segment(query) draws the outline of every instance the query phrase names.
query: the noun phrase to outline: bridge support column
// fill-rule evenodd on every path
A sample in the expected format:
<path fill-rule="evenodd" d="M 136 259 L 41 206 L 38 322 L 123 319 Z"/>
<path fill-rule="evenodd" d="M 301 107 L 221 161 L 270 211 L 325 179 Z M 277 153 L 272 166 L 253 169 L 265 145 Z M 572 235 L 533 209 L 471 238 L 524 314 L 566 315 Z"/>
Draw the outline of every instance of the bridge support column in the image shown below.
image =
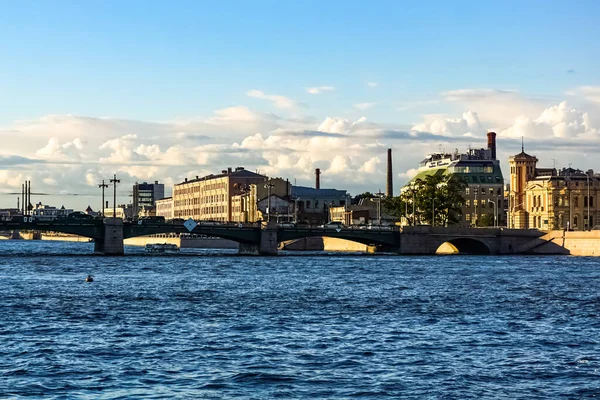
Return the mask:
<path fill-rule="evenodd" d="M 106 218 L 104 221 L 104 235 L 103 239 L 96 239 L 95 242 L 94 251 L 96 254 L 109 255 L 124 255 L 123 230 L 123 221 L 119 218 Z"/>
<path fill-rule="evenodd" d="M 271 222 L 266 225 L 268 226 L 263 226 L 261 233 L 261 237 L 259 251 L 260 255 L 278 255 L 278 247 L 277 232 L 276 223 Z"/>

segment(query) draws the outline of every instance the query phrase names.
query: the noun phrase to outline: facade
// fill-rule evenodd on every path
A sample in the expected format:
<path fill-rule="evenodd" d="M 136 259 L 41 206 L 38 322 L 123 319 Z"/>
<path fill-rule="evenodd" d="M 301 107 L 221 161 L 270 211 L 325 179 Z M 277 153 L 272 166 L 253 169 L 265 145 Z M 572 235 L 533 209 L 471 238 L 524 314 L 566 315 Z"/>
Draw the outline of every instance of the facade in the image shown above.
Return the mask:
<path fill-rule="evenodd" d="M 31 214 L 35 219 L 40 220 L 54 220 L 61 217 L 66 217 L 75 210 L 71 209 L 64 208 L 64 205 L 59 208 L 53 206 L 45 205 L 41 203 L 36 204 L 34 209 L 32 210 Z"/>
<path fill-rule="evenodd" d="M 136 183 L 133 187 L 133 215 L 138 216 L 141 210 L 145 207 L 153 207 L 156 200 L 164 198 L 164 184 L 160 184 L 157 180 L 155 183 L 151 184 L 145 182 L 140 184 Z"/>
<path fill-rule="evenodd" d="M 195 220 L 210 220 L 224 222 L 233 221 L 235 214 L 232 205 L 232 198 L 249 190 L 250 185 L 255 184 L 259 186 L 267 180 L 266 176 L 248 171 L 241 167 L 237 167 L 234 171 L 230 168 L 217 175 L 210 175 L 185 181 L 175 185 L 173 191 L 173 217 L 186 219 L 191 218 Z"/>
<path fill-rule="evenodd" d="M 164 216 L 165 220 L 169 220 L 174 218 L 173 199 L 171 196 L 166 198 L 160 199 L 155 201 L 156 215 L 159 216 Z"/>
<path fill-rule="evenodd" d="M 406 185 L 402 188 L 401 193 L 409 193 L 416 180 L 423 180 L 429 175 L 448 175 L 453 174 L 463 178 L 467 185 L 463 194 L 464 199 L 461 220 L 457 225 L 462 226 L 478 226 L 481 219 L 486 215 L 491 215 L 499 226 L 505 225 L 506 221 L 503 186 L 504 181 L 499 161 L 496 157 L 496 135 L 493 131 L 487 134 L 488 140 L 488 148 L 471 149 L 466 153 L 460 154 L 457 149 L 454 153 L 438 153 L 430 154 L 420 163 L 417 175 Z"/>
<path fill-rule="evenodd" d="M 301 221 L 306 221 L 312 224 L 319 224 L 328 222 L 329 218 L 329 212 L 330 208 L 350 205 L 351 199 L 346 190 L 328 189 L 318 189 L 300 186 L 291 186 L 290 196 L 294 204 L 294 220 Z"/>
<path fill-rule="evenodd" d="M 537 158 L 529 155 L 523 151 L 519 154 L 508 159 L 511 166 L 511 189 L 509 193 L 509 228 L 526 229 L 533 228 L 543 230 L 589 230 L 599 223 L 600 211 L 598 205 L 598 195 L 600 191 L 600 176 L 591 170 L 585 172 L 576 169 L 566 168 L 560 170 L 545 168 L 537 168 Z"/>
<path fill-rule="evenodd" d="M 271 212 L 272 216 L 277 215 L 280 219 L 283 214 L 289 214 L 288 209 L 283 210 L 280 200 L 289 202 L 291 190 L 291 186 L 288 180 L 284 180 L 281 178 L 273 178 L 260 183 L 251 184 L 243 189 L 241 193 L 232 197 L 232 205 L 233 213 L 232 220 L 238 222 L 254 222 L 267 219 L 267 211 L 269 202 L 267 197 L 271 196 Z M 266 203 L 263 207 L 262 203 Z M 289 221 L 289 218 L 284 219 Z"/>

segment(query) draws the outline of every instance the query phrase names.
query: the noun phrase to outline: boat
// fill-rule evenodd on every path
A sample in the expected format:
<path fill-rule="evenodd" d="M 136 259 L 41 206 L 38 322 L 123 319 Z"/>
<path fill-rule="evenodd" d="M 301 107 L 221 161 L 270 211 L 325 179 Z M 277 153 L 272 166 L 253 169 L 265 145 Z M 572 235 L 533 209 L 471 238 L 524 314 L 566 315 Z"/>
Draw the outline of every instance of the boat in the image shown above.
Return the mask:
<path fill-rule="evenodd" d="M 153 253 L 177 253 L 180 251 L 179 247 L 175 244 L 164 243 L 160 244 L 161 243 L 157 243 L 153 244 L 146 244 L 145 249 L 146 252 Z"/>

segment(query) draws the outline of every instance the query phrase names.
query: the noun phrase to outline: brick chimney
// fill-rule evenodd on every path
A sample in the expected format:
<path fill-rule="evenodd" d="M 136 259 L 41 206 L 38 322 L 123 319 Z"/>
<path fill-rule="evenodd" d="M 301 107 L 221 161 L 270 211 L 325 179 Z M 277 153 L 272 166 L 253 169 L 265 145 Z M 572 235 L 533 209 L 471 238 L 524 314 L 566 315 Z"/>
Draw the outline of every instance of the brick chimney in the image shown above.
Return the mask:
<path fill-rule="evenodd" d="M 488 149 L 491 150 L 491 156 L 493 160 L 496 160 L 496 133 L 494 132 L 489 132 L 487 133 L 488 145 Z"/>
<path fill-rule="evenodd" d="M 392 149 L 388 149 L 387 152 L 387 174 L 386 195 L 388 197 L 392 197 L 393 195 L 393 178 L 392 157 Z"/>
<path fill-rule="evenodd" d="M 316 189 L 320 189 L 320 178 L 321 172 L 319 168 L 316 168 L 315 171 L 316 179 L 315 183 L 315 187 Z"/>

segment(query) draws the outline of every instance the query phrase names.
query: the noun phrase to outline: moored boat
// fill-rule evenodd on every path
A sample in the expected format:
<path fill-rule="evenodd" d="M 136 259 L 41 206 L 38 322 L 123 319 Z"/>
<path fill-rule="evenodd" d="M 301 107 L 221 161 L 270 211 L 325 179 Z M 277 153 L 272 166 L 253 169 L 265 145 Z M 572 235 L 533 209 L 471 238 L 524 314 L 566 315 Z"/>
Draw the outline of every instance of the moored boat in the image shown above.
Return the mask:
<path fill-rule="evenodd" d="M 175 244 L 164 243 L 160 244 L 161 243 L 157 243 L 153 244 L 146 244 L 145 249 L 146 252 L 153 253 L 177 253 L 180 251 L 179 247 Z"/>

